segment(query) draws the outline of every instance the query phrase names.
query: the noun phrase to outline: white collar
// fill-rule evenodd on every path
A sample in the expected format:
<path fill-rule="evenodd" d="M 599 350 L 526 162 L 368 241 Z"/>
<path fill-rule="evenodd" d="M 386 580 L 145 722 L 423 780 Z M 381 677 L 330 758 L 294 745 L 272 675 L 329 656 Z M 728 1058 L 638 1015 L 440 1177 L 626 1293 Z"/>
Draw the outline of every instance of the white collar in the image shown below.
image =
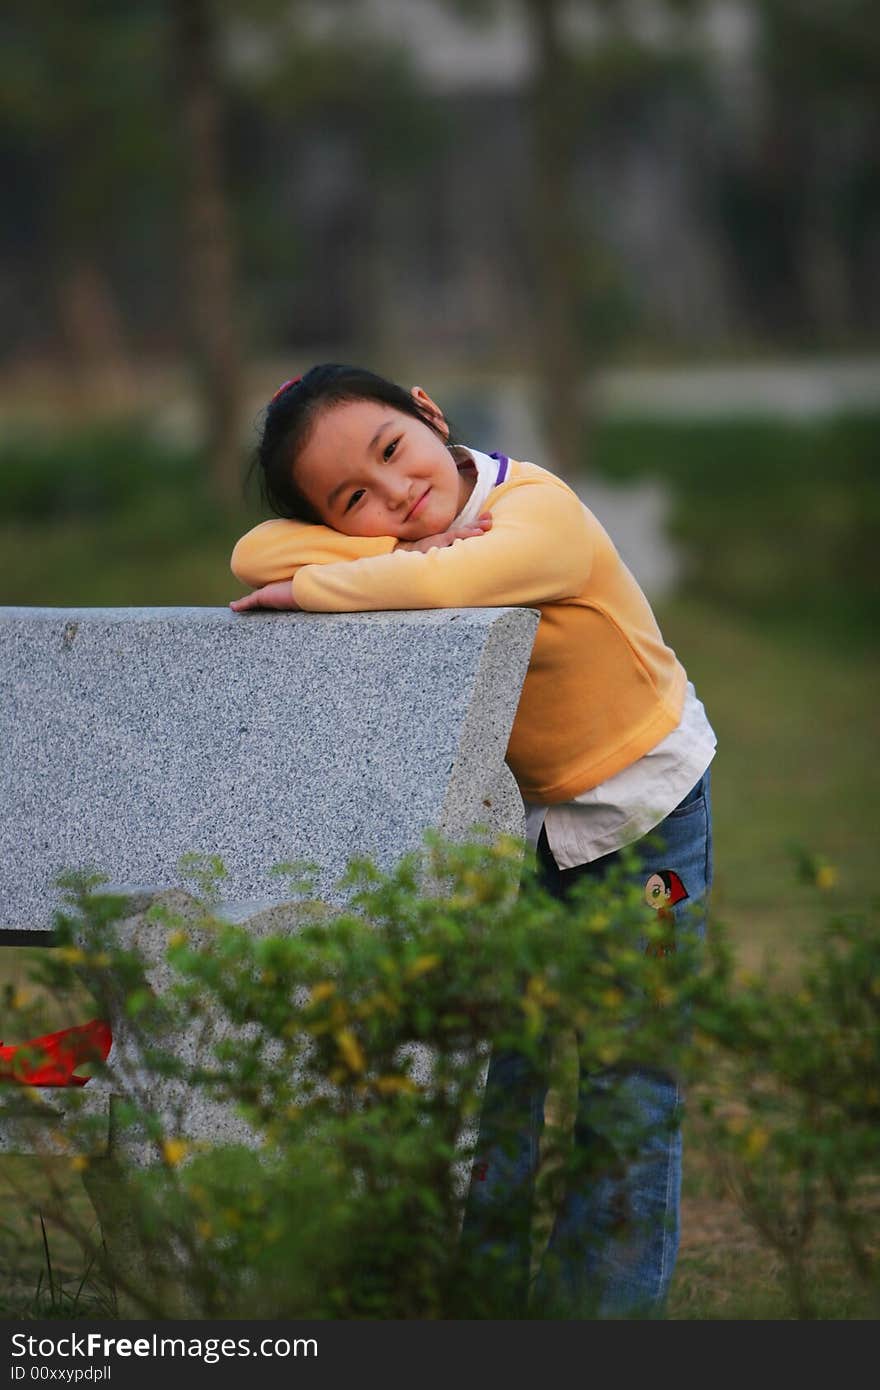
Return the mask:
<path fill-rule="evenodd" d="M 463 508 L 453 521 L 452 525 L 473 525 L 483 510 L 486 499 L 497 484 L 500 466 L 499 460 L 474 449 L 458 445 L 452 445 L 450 451 L 458 466 L 472 463 L 476 469 L 477 479 L 471 494 Z"/>

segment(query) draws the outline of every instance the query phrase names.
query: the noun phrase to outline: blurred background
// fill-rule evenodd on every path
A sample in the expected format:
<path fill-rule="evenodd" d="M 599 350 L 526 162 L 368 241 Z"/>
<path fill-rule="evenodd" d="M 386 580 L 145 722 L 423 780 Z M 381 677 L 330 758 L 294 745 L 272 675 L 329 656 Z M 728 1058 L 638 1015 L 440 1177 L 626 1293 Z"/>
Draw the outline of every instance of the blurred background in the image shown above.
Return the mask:
<path fill-rule="evenodd" d="M 717 910 L 748 966 L 770 951 L 784 967 L 827 913 L 863 904 L 876 890 L 878 648 L 876 642 L 880 356 L 880 32 L 874 0 L 180 0 L 69 0 L 64 6 L 7 0 L 0 21 L 0 168 L 6 213 L 0 232 L 0 516 L 4 604 L 77 605 L 221 604 L 241 591 L 227 570 L 234 539 L 266 513 L 245 477 L 262 406 L 281 381 L 320 360 L 354 361 L 431 392 L 467 443 L 543 463 L 566 478 L 612 532 L 694 680 L 716 728 Z"/>

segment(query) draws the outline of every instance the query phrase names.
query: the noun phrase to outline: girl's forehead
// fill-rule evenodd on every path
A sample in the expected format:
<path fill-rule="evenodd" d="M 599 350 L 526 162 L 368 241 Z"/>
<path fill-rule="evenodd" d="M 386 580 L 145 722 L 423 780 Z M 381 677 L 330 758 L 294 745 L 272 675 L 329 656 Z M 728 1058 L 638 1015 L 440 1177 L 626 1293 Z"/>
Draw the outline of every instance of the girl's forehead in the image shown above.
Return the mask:
<path fill-rule="evenodd" d="M 301 457 L 321 457 L 329 451 L 334 454 L 343 445 L 347 451 L 356 450 L 367 453 L 385 424 L 397 423 L 403 417 L 393 406 L 370 400 L 359 400 L 326 405 L 317 413 L 301 453 Z"/>
<path fill-rule="evenodd" d="M 336 433 L 342 431 L 349 433 L 369 429 L 375 429 L 376 422 L 382 418 L 397 418 L 399 413 L 393 406 L 371 400 L 355 400 L 326 405 L 317 416 L 314 433 Z"/>
<path fill-rule="evenodd" d="M 358 461 L 368 457 L 387 429 L 398 423 L 404 417 L 392 405 L 371 401 L 341 402 L 325 406 L 316 417 L 299 455 L 298 471 L 305 480 L 316 471 L 323 477 L 350 467 Z"/>

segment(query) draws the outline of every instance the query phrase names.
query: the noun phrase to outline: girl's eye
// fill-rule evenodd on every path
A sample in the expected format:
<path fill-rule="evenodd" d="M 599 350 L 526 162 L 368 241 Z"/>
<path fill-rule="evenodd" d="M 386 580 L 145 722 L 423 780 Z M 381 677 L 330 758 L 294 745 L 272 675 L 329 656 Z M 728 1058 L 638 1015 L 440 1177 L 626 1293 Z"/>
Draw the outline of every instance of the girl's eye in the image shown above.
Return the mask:
<path fill-rule="evenodd" d="M 391 457 L 395 451 L 397 446 L 400 441 L 398 437 L 386 445 L 383 451 L 383 459 L 387 462 Z"/>
<path fill-rule="evenodd" d="M 351 509 L 364 494 L 364 489 L 354 491 L 345 508 L 346 512 Z"/>

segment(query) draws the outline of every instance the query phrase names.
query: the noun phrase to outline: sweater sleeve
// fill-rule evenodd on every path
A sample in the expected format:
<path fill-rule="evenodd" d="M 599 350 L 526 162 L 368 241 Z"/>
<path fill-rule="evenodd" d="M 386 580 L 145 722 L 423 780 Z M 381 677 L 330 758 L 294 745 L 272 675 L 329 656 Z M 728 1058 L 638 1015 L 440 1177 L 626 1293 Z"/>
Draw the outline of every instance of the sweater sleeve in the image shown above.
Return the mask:
<path fill-rule="evenodd" d="M 293 582 L 293 595 L 302 610 L 336 612 L 457 607 L 528 606 L 578 596 L 583 592 L 590 573 L 593 543 L 589 514 L 574 493 L 557 481 L 528 481 L 503 485 L 488 500 L 493 519 L 492 530 L 483 536 L 457 540 L 450 546 L 424 552 L 400 550 L 348 563 L 309 564 L 298 570 Z"/>
<path fill-rule="evenodd" d="M 230 566 L 235 577 L 245 584 L 256 587 L 292 577 L 303 565 L 322 565 L 386 555 L 392 552 L 398 541 L 392 537 L 353 537 L 344 535 L 326 526 L 283 519 L 272 519 L 259 524 L 238 541 L 232 553 Z"/>

